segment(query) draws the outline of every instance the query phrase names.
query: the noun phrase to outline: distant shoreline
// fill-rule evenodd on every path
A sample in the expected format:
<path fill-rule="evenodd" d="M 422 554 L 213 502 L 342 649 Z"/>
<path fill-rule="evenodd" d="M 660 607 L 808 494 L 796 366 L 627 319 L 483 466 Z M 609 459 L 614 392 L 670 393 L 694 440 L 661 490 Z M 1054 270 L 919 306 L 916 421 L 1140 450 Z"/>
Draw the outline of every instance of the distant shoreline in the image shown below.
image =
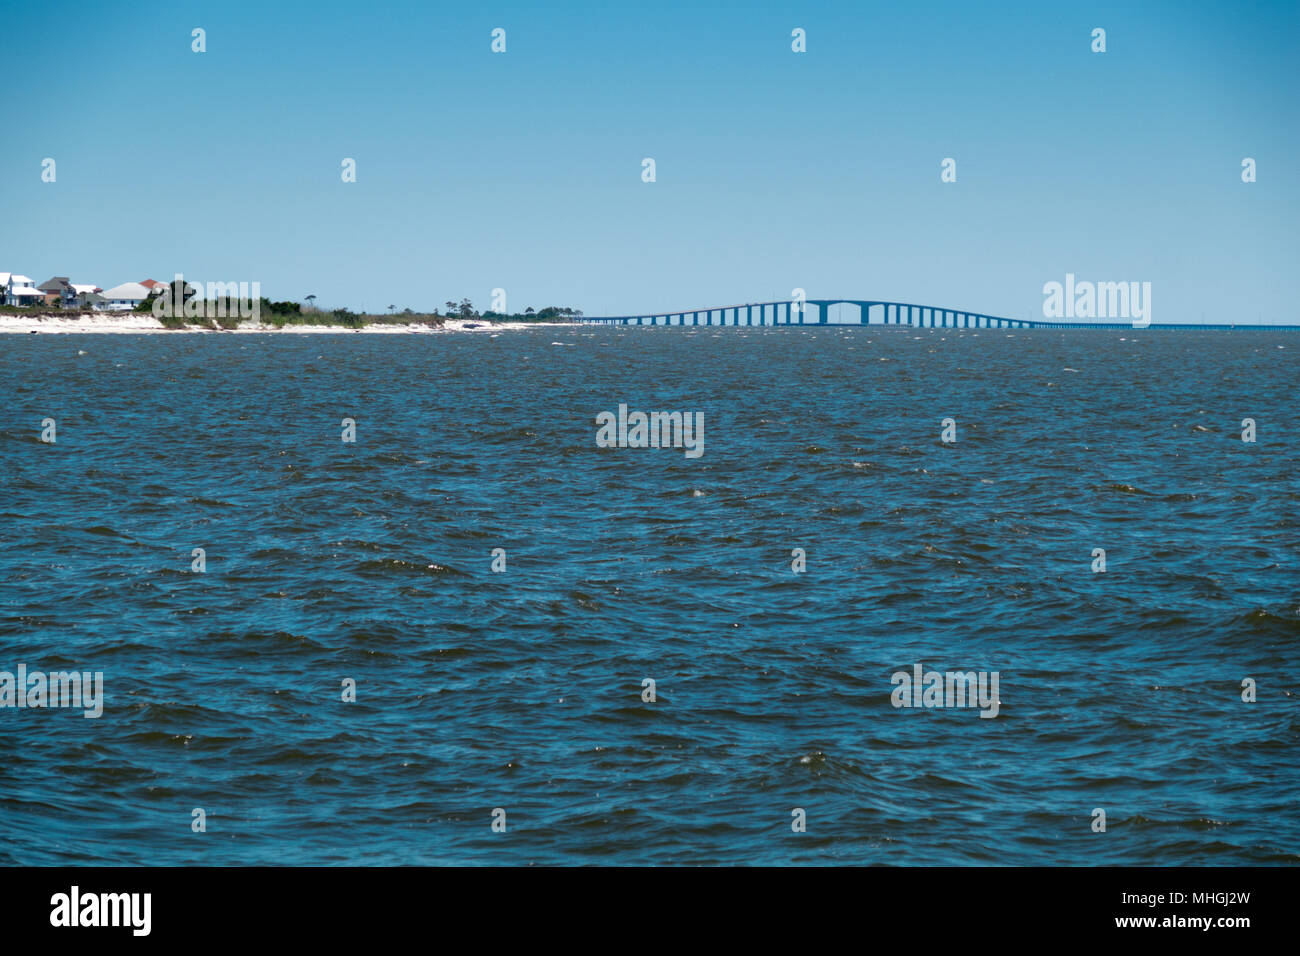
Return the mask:
<path fill-rule="evenodd" d="M 358 327 L 339 325 L 286 324 L 281 326 L 246 321 L 233 328 L 214 328 L 202 319 L 182 328 L 170 328 L 148 313 L 115 311 L 70 313 L 66 315 L 26 315 L 0 314 L 0 334 L 60 334 L 83 333 L 110 334 L 324 334 L 437 334 L 453 332 L 488 332 L 543 326 L 565 326 L 578 324 L 574 322 L 517 322 L 470 319 L 446 318 L 439 324 L 390 322 L 367 323 Z"/>

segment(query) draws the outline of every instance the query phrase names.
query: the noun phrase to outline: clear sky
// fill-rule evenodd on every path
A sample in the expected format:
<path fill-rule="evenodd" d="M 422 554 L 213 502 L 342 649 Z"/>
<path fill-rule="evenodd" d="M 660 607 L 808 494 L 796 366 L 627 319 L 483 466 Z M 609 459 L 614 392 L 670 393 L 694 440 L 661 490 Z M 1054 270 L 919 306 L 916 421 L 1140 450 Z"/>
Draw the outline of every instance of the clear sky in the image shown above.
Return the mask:
<path fill-rule="evenodd" d="M 965 308 L 1014 317 L 1040 317 L 1046 281 L 1151 281 L 1153 321 L 1300 321 L 1293 286 L 1300 258 L 1300 4 L 1275 2 L 707 3 L 250 2 L 73 3 L 50 0 L 6 9 L 0 72 L 7 121 L 0 151 L 0 270 L 109 286 L 142 278 L 261 282 L 263 295 L 355 309 L 430 308 L 464 296 L 487 308 L 492 288 L 505 288 L 510 311 L 557 304 L 597 315 L 668 310 L 788 297 L 795 286 L 813 297 L 880 298 Z M 1257 160 L 1257 183 L 1241 182 L 1242 158 Z M 957 160 L 957 182 L 939 181 L 943 158 Z M 505 28 L 507 53 L 491 53 L 491 30 Z M 1093 27 L 1107 30 L 1105 54 L 1090 51 Z M 793 28 L 807 31 L 807 53 L 791 52 Z M 343 158 L 356 159 L 356 183 L 341 182 Z M 205 29 L 207 53 L 191 52 L 194 27 Z M 56 182 L 41 182 L 44 158 L 56 160 Z M 644 157 L 655 159 L 657 182 L 642 182 Z"/>

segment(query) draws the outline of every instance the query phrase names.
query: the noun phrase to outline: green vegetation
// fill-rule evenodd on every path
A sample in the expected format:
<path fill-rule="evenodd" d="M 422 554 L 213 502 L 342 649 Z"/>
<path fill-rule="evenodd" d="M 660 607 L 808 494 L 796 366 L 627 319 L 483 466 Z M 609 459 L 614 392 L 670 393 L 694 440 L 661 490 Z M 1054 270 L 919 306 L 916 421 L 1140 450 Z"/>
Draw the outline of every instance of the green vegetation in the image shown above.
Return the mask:
<path fill-rule="evenodd" d="M 294 301 L 273 301 L 264 297 L 259 300 L 257 311 L 262 324 L 280 329 L 288 325 L 325 325 L 357 329 L 374 324 L 395 325 L 420 324 L 432 327 L 440 326 L 449 318 L 490 322 L 548 322 L 572 320 L 583 317 L 582 311 L 566 307 L 527 308 L 521 313 L 501 313 L 490 310 L 479 313 L 468 298 L 445 302 L 446 313 L 415 311 L 390 305 L 386 314 L 357 313 L 345 308 L 329 310 L 313 306 L 316 296 L 306 296 L 309 305 Z M 157 317 L 164 328 L 176 330 L 191 328 L 233 329 L 250 320 L 240 314 L 238 297 L 220 297 L 210 300 L 202 299 L 202 287 L 188 283 L 174 282 L 161 293 L 171 302 L 189 303 L 198 296 L 198 315 L 185 316 L 181 307 L 179 315 L 162 315 Z M 26 308 L 0 306 L 0 313 L 33 317 L 66 317 L 91 310 L 38 307 Z M 133 308 L 135 313 L 152 315 L 158 295 L 151 295 Z M 112 311 L 98 314 L 112 316 Z"/>
<path fill-rule="evenodd" d="M 0 314 L 29 317 L 65 317 L 76 313 L 72 310 L 64 310 L 60 308 L 52 308 L 44 306 L 34 307 L 11 306 L 0 304 Z"/>
<path fill-rule="evenodd" d="M 440 325 L 444 320 L 436 314 L 418 314 L 407 308 L 399 315 L 380 315 L 358 314 L 344 308 L 329 311 L 308 307 L 305 311 L 301 303 L 294 301 L 274 301 L 262 296 L 258 303 L 257 312 L 261 323 L 279 329 L 289 325 L 360 327 L 371 324 L 411 324 Z M 250 319 L 240 313 L 240 299 L 232 296 L 201 300 L 198 316 L 162 315 L 157 318 L 165 328 L 206 327 L 216 329 L 233 329 Z M 152 314 L 155 296 L 138 303 L 135 311 Z M 188 302 L 201 292 L 198 287 L 186 283 L 182 301 Z M 173 288 L 170 292 L 173 301 L 180 290 Z"/>
<path fill-rule="evenodd" d="M 489 310 L 483 313 L 481 318 L 488 321 L 530 322 L 528 321 L 545 322 L 565 321 L 581 318 L 583 314 L 581 310 L 564 307 L 547 307 L 535 312 L 531 307 L 526 309 L 524 313 L 508 314 L 497 313 Z"/>

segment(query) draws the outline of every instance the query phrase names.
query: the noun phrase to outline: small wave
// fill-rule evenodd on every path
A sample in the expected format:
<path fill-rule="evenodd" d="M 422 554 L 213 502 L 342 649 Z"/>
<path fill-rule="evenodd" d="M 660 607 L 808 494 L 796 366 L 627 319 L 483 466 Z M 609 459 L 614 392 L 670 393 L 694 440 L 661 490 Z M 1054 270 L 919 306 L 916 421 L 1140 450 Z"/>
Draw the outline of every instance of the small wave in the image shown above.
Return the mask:
<path fill-rule="evenodd" d="M 1112 483 L 1098 488 L 1094 487 L 1094 490 L 1109 491 L 1124 494 L 1133 494 L 1138 495 L 1151 496 L 1151 493 L 1127 483 Z"/>
<path fill-rule="evenodd" d="M 392 558 L 365 561 L 358 566 L 358 571 L 368 574 L 377 573 L 383 574 L 396 573 L 405 573 L 431 576 L 450 575 L 464 576 L 464 572 L 450 566 L 437 563 L 429 563 Z"/>

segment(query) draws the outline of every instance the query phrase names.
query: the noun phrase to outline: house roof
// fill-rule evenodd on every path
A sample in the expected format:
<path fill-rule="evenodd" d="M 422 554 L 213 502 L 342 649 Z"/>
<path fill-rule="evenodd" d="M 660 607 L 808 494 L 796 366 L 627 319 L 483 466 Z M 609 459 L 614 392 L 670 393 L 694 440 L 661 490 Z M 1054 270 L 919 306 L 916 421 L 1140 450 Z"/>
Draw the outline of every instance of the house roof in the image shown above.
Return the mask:
<path fill-rule="evenodd" d="M 141 300 L 148 297 L 150 291 L 141 284 L 134 282 L 127 282 L 103 291 L 102 294 L 105 299 L 114 300 L 132 299 Z"/>
<path fill-rule="evenodd" d="M 51 292 L 58 292 L 70 284 L 67 276 L 55 276 L 36 287 L 42 291 Z"/>
<path fill-rule="evenodd" d="M 148 289 L 152 289 L 158 287 L 166 286 L 168 284 L 151 279 L 146 279 L 138 283 Z"/>
<path fill-rule="evenodd" d="M 10 274 L 9 277 L 10 281 L 16 284 L 30 285 L 33 284 L 33 280 L 26 276 L 18 274 Z"/>
<path fill-rule="evenodd" d="M 7 287 L 11 273 L 7 272 L 0 272 L 0 287 Z"/>
<path fill-rule="evenodd" d="M 46 293 L 34 288 L 26 287 L 21 287 L 13 289 L 9 293 L 10 295 L 18 297 L 43 297 Z"/>
<path fill-rule="evenodd" d="M 84 284 L 70 283 L 71 288 L 78 294 L 92 293 L 95 292 L 100 291 L 98 287 L 92 284 Z"/>

